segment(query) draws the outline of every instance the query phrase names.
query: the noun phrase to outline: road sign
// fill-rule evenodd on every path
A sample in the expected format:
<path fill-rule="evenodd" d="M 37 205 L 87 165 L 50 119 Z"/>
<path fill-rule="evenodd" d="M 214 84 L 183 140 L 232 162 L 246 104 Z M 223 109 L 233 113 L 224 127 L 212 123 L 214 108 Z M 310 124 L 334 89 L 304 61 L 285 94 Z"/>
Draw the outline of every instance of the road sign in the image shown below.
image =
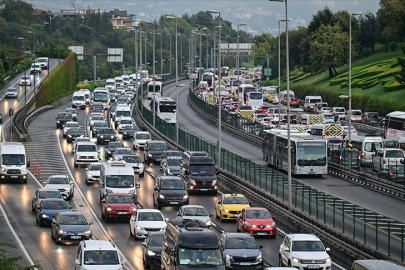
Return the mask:
<path fill-rule="evenodd" d="M 13 108 L 9 108 L 9 117 L 13 117 Z"/>
<path fill-rule="evenodd" d="M 272 76 L 272 68 L 264 68 L 264 76 Z"/>

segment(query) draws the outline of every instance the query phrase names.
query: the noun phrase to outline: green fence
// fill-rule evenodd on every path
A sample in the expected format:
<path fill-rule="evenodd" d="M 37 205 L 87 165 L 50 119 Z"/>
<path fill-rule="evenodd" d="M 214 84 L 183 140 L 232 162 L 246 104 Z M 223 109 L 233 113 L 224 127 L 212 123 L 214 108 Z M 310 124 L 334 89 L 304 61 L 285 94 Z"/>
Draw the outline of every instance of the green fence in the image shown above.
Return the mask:
<path fill-rule="evenodd" d="M 292 200 L 295 210 L 304 212 L 315 217 L 321 222 L 341 231 L 348 237 L 356 240 L 400 262 L 404 262 L 404 233 L 405 225 L 392 219 L 332 196 L 292 179 Z M 286 175 L 268 167 L 260 165 L 221 147 L 221 169 L 226 171 L 284 201 L 288 201 L 288 180 Z M 207 151 L 217 162 L 217 146 L 180 129 L 178 143 L 187 150 Z M 155 128 L 170 140 L 176 141 L 176 127 L 155 116 Z M 200 108 L 205 108 L 204 111 L 212 116 L 218 116 L 218 107 L 206 104 L 190 91 L 191 102 L 196 102 Z M 138 103 L 138 108 L 147 122 L 153 123 L 153 113 L 142 105 L 141 99 Z M 223 122 L 233 117 L 223 110 Z M 251 123 L 254 129 L 256 126 Z"/>

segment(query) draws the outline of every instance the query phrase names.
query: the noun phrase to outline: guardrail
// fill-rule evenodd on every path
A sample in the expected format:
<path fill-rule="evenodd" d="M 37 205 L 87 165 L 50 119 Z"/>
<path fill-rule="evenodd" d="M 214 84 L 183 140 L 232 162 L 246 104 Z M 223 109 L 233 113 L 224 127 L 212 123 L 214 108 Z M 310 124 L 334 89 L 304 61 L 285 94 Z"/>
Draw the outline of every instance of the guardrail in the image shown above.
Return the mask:
<path fill-rule="evenodd" d="M 292 220 L 297 226 L 322 237 L 324 241 L 329 243 L 357 258 L 365 258 L 394 259 L 400 262 L 404 262 L 404 225 L 361 207 L 334 197 L 293 180 L 292 184 L 293 204 L 291 210 L 287 205 L 288 183 L 286 175 L 255 163 L 222 148 L 221 157 L 220 180 L 229 185 L 237 186 L 243 192 L 268 204 L 278 207 L 276 211 L 287 219 Z M 179 145 L 175 145 L 176 137 L 175 127 L 156 117 L 154 129 L 151 124 L 153 116 L 151 112 L 144 107 L 140 101 L 136 109 L 137 114 L 148 129 L 152 130 L 161 139 L 165 139 L 172 145 L 180 149 L 199 150 L 208 152 L 217 161 L 217 146 L 179 129 Z M 189 100 L 190 104 L 194 103 L 191 99 L 199 99 L 190 91 Z M 211 113 L 217 116 L 215 106 L 210 106 Z M 238 135 L 234 128 L 232 135 Z M 223 129 L 232 127 L 226 127 L 226 121 Z M 249 140 L 255 135 L 251 134 Z"/>

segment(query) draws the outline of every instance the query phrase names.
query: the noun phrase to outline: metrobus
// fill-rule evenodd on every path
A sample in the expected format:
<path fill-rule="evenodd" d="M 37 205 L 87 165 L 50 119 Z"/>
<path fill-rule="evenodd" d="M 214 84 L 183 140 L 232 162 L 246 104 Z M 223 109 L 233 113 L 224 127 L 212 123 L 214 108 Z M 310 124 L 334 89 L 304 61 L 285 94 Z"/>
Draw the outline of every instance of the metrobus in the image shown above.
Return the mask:
<path fill-rule="evenodd" d="M 155 97 L 159 97 L 163 96 L 163 86 L 161 81 L 152 81 L 148 83 L 148 90 L 147 97 L 148 99 L 152 99 L 155 94 Z"/>
<path fill-rule="evenodd" d="M 310 127 L 310 131 L 309 132 L 314 138 L 323 139 L 337 139 L 342 140 L 343 138 L 343 133 L 342 126 L 338 124 L 315 124 Z"/>
<path fill-rule="evenodd" d="M 155 104 L 156 108 L 156 115 L 167 122 L 171 124 L 176 124 L 176 109 L 177 103 L 172 98 L 168 97 L 157 97 L 156 99 L 151 101 L 151 109 L 153 109 L 153 103 Z"/>
<path fill-rule="evenodd" d="M 385 137 L 389 137 L 393 136 L 398 137 L 405 137 L 405 112 L 401 111 L 395 111 L 386 115 L 386 116 L 381 122 L 381 127 L 385 129 L 384 130 Z"/>
<path fill-rule="evenodd" d="M 312 138 L 309 134 L 291 131 L 290 137 L 291 145 L 291 171 L 293 175 L 312 175 L 321 176 L 327 174 L 328 170 L 328 162 L 327 143 L 325 140 Z M 288 170 L 288 142 L 287 131 L 283 131 L 263 130 L 264 135 L 262 147 L 263 155 L 263 160 L 268 164 L 273 166 L 279 170 Z"/>
<path fill-rule="evenodd" d="M 252 107 L 254 111 L 260 108 L 263 104 L 263 100 L 262 95 L 264 95 L 260 92 L 251 92 L 249 93 L 248 94 L 248 104 Z"/>

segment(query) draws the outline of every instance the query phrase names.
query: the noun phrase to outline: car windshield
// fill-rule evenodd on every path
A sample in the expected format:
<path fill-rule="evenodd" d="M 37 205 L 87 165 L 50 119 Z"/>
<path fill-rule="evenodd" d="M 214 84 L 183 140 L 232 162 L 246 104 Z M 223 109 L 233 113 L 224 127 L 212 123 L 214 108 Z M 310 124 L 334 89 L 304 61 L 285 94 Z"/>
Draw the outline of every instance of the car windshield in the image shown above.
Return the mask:
<path fill-rule="evenodd" d="M 132 154 L 132 150 L 128 148 L 124 148 L 126 149 L 117 149 L 116 154 L 121 155 L 127 155 Z"/>
<path fill-rule="evenodd" d="M 101 164 L 91 163 L 90 162 L 89 169 L 90 170 L 95 171 L 99 171 L 101 168 Z"/>
<path fill-rule="evenodd" d="M 121 147 L 123 148 L 124 147 L 123 143 L 117 142 L 113 142 L 115 143 L 109 143 L 107 148 L 110 149 L 114 149 L 121 148 Z"/>
<path fill-rule="evenodd" d="M 358 116 L 361 115 L 361 111 L 352 111 L 352 115 Z"/>
<path fill-rule="evenodd" d="M 95 115 L 96 116 L 92 116 L 91 121 L 101 120 L 104 121 L 105 120 L 103 116 Z"/>
<path fill-rule="evenodd" d="M 125 162 L 130 163 L 140 163 L 142 162 L 140 158 L 141 157 L 135 156 L 124 156 L 123 159 Z"/>
<path fill-rule="evenodd" d="M 224 200 L 223 204 L 248 204 L 248 202 L 246 198 L 244 197 L 238 197 L 234 196 L 236 197 L 225 197 Z"/>
<path fill-rule="evenodd" d="M 131 115 L 130 111 L 117 111 L 116 114 L 117 117 L 130 117 Z"/>
<path fill-rule="evenodd" d="M 76 122 L 70 123 L 69 122 L 65 124 L 65 127 L 77 127 L 80 125 Z"/>
<path fill-rule="evenodd" d="M 343 108 L 335 108 L 335 112 L 345 112 L 345 109 Z"/>
<path fill-rule="evenodd" d="M 403 174 L 405 170 L 404 166 L 402 165 L 397 165 L 399 166 L 393 165 L 387 165 L 389 166 L 385 166 L 383 170 L 385 171 L 389 171 L 391 173 L 399 173 Z"/>
<path fill-rule="evenodd" d="M 138 127 L 133 125 L 127 125 L 125 128 L 126 131 L 131 130 L 138 130 Z"/>
<path fill-rule="evenodd" d="M 101 131 L 98 133 L 103 134 L 111 134 L 111 135 L 115 134 L 114 130 L 110 128 L 106 129 L 99 130 Z"/>
<path fill-rule="evenodd" d="M 214 165 L 190 165 L 190 174 L 196 176 L 214 176 L 216 172 L 215 173 L 215 169 Z"/>
<path fill-rule="evenodd" d="M 324 245 L 323 245 L 321 241 L 293 241 L 292 244 L 291 251 L 311 252 L 314 252 L 325 251 Z"/>
<path fill-rule="evenodd" d="M 120 124 L 132 124 L 132 120 L 122 120 L 121 119 Z"/>
<path fill-rule="evenodd" d="M 180 165 L 182 161 L 181 159 L 169 159 L 167 160 L 168 166 L 180 166 Z"/>
<path fill-rule="evenodd" d="M 78 152 L 97 152 L 97 148 L 96 145 L 79 145 L 77 151 Z"/>
<path fill-rule="evenodd" d="M 138 215 L 138 221 L 164 221 L 164 219 L 161 213 L 159 212 L 139 212 Z"/>
<path fill-rule="evenodd" d="M 149 150 L 154 150 L 152 151 L 161 150 L 165 150 L 167 149 L 167 145 L 164 143 L 151 143 L 153 144 L 149 144 Z"/>
<path fill-rule="evenodd" d="M 131 203 L 133 202 L 131 196 L 129 195 L 110 195 L 108 202 L 113 203 Z"/>
<path fill-rule="evenodd" d="M 208 216 L 208 213 L 206 209 L 201 207 L 197 207 L 193 208 L 186 208 L 183 213 L 184 216 Z"/>
<path fill-rule="evenodd" d="M 160 247 L 162 247 L 163 239 L 164 236 L 162 235 L 151 235 L 149 243 L 149 246 Z"/>
<path fill-rule="evenodd" d="M 65 201 L 43 201 L 43 204 L 42 209 L 50 209 L 57 210 L 68 209 L 68 206 Z"/>
<path fill-rule="evenodd" d="M 364 151 L 371 152 L 376 152 L 374 151 L 379 150 L 383 148 L 382 142 L 366 142 L 364 145 Z"/>
<path fill-rule="evenodd" d="M 95 127 L 107 127 L 107 123 L 105 122 L 96 122 L 92 125 Z"/>
<path fill-rule="evenodd" d="M 113 250 L 94 250 L 90 251 L 84 251 L 84 264 L 87 265 L 117 265 L 120 263 L 117 251 Z"/>
<path fill-rule="evenodd" d="M 248 238 L 242 237 L 244 238 L 227 238 L 225 242 L 225 249 L 258 249 L 258 247 L 255 240 L 252 238 Z"/>
<path fill-rule="evenodd" d="M 388 150 L 390 151 L 386 151 L 386 158 L 403 158 L 404 156 L 404 152 L 401 150 Z"/>
<path fill-rule="evenodd" d="M 58 116 L 59 119 L 70 119 L 72 118 L 72 114 L 70 113 L 59 113 Z"/>
<path fill-rule="evenodd" d="M 211 265 L 216 266 L 223 265 L 223 263 L 220 249 L 192 249 L 180 247 L 179 250 L 179 264 L 182 265 Z"/>
<path fill-rule="evenodd" d="M 73 96 L 72 100 L 75 101 L 83 101 L 84 100 L 84 96 L 80 96 L 82 95 L 78 96 Z"/>
<path fill-rule="evenodd" d="M 147 140 L 151 139 L 151 135 L 149 134 L 136 134 L 136 139 Z"/>
<path fill-rule="evenodd" d="M 160 186 L 161 189 L 166 190 L 184 190 L 185 188 L 184 182 L 182 180 L 172 179 L 168 179 L 166 180 L 162 180 Z"/>
<path fill-rule="evenodd" d="M 133 188 L 134 186 L 134 175 L 107 175 L 106 178 L 106 185 L 107 187 L 118 188 Z"/>
<path fill-rule="evenodd" d="M 249 210 L 247 211 L 246 212 L 246 216 L 247 218 L 256 219 L 267 219 L 271 218 L 269 211 L 265 210 Z"/>
<path fill-rule="evenodd" d="M 22 76 L 21 79 L 24 80 L 28 80 L 31 78 L 28 76 Z"/>
<path fill-rule="evenodd" d="M 68 129 L 69 133 L 79 133 L 83 132 L 81 128 L 77 127 L 73 128 L 70 128 L 69 131 Z"/>
<path fill-rule="evenodd" d="M 50 178 L 49 178 L 47 183 L 50 184 L 69 184 L 69 179 L 64 177 L 52 177 Z"/>
<path fill-rule="evenodd" d="M 25 155 L 21 154 L 4 154 L 0 157 L 2 157 L 2 164 L 5 165 L 24 165 L 25 163 Z"/>
<path fill-rule="evenodd" d="M 84 216 L 80 215 L 63 215 L 60 220 L 60 224 L 65 225 L 86 225 L 88 224 Z"/>
<path fill-rule="evenodd" d="M 53 198 L 61 198 L 61 196 L 60 192 L 55 190 L 56 191 L 50 190 L 52 191 L 45 190 L 47 191 L 40 191 L 38 196 L 40 199 Z"/>

